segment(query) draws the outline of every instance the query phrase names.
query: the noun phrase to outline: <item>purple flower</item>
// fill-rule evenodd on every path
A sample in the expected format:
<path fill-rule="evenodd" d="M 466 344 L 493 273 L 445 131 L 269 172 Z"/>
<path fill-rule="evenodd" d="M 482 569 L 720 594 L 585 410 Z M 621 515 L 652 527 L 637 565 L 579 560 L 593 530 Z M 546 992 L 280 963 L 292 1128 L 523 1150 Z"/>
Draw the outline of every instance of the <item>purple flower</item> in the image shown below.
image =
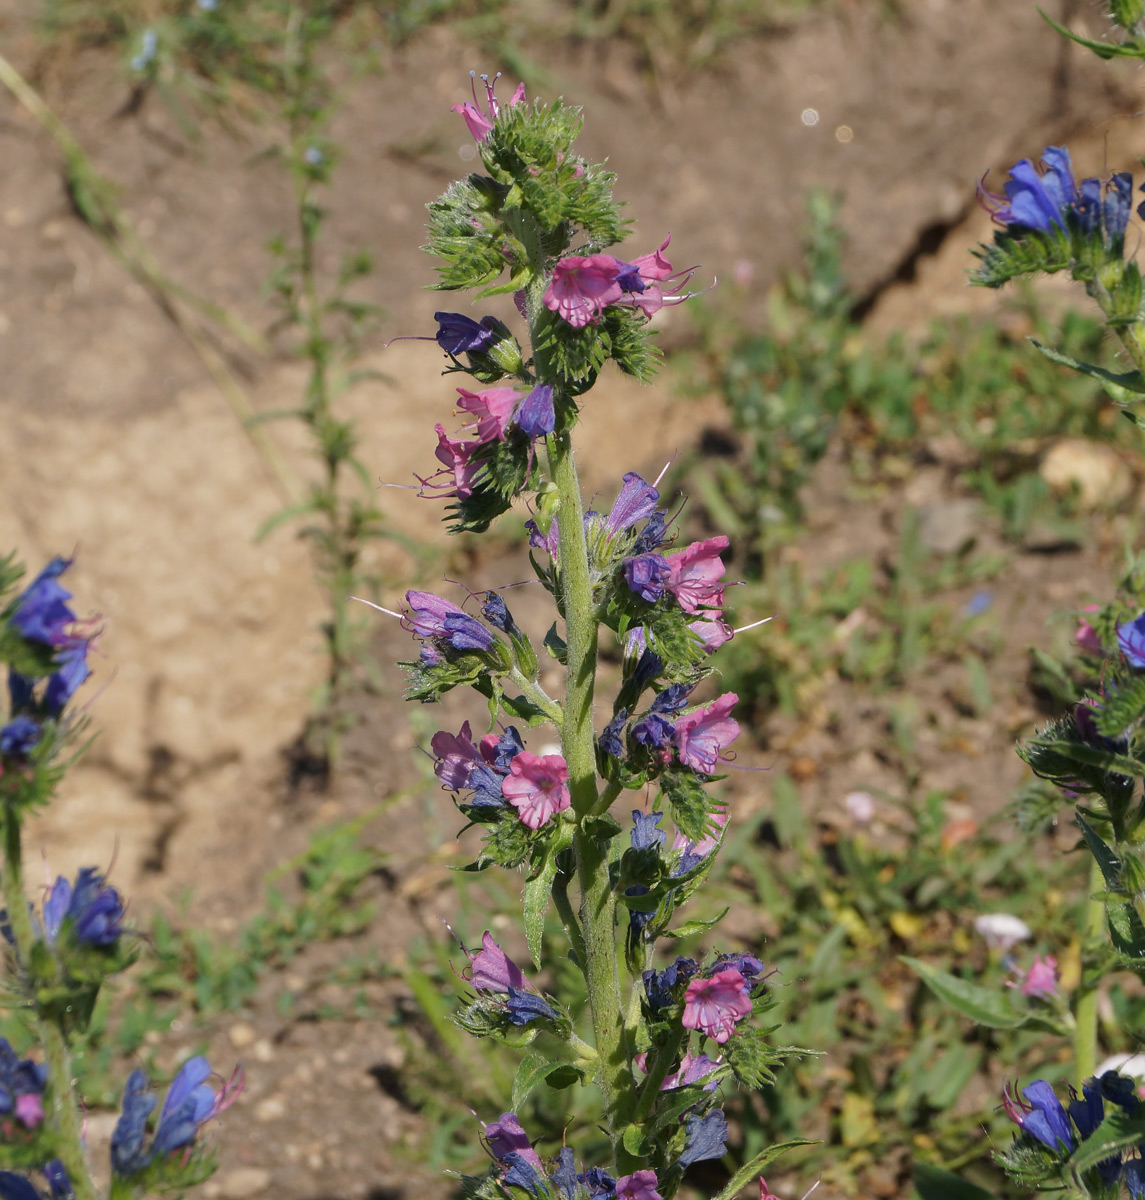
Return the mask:
<path fill-rule="evenodd" d="M 552 384 L 540 383 L 533 388 L 517 410 L 515 421 L 518 427 L 532 440 L 552 433 L 555 428 L 554 390 Z"/>
<path fill-rule="evenodd" d="M 507 771 L 513 759 L 525 749 L 521 735 L 514 726 L 506 726 L 502 735 L 489 734 L 481 739 L 481 753 L 486 762 L 499 770 Z"/>
<path fill-rule="evenodd" d="M 717 768 L 717 764 L 722 753 L 739 734 L 739 725 L 729 713 L 739 699 L 735 693 L 726 693 L 710 704 L 678 719 L 674 727 L 674 737 L 681 762 L 702 774 L 712 774 Z"/>
<path fill-rule="evenodd" d="M 1003 1102 L 1007 1114 L 1022 1130 L 1035 1138 L 1051 1150 L 1071 1152 L 1074 1148 L 1074 1140 L 1067 1115 L 1049 1083 L 1040 1080 L 1032 1083 L 1021 1092 L 1024 1102 L 1017 1099 L 1016 1088 L 1012 1085 L 1005 1091 Z"/>
<path fill-rule="evenodd" d="M 449 437 L 442 424 L 438 423 L 434 427 L 438 437 L 438 445 L 434 455 L 444 466 L 428 478 L 417 477 L 423 489 L 420 495 L 424 496 L 434 493 L 444 497 L 454 497 L 464 499 L 472 495 L 475 476 L 481 464 L 473 460 L 474 452 L 482 446 L 481 442 L 467 442 Z M 448 476 L 450 481 L 434 482 L 440 476 Z"/>
<path fill-rule="evenodd" d="M 406 620 L 413 633 L 420 637 L 446 640 L 457 651 L 488 651 L 493 648 L 494 636 L 483 624 L 456 605 L 431 593 L 411 590 L 405 595 L 411 614 Z"/>
<path fill-rule="evenodd" d="M 31 1130 L 39 1126 L 44 1117 L 42 1097 L 47 1079 L 47 1067 L 30 1059 L 20 1059 L 7 1041 L 0 1037 L 0 1118 L 13 1118 L 26 1129 Z"/>
<path fill-rule="evenodd" d="M 514 412 L 521 401 L 521 394 L 517 389 L 509 387 L 487 389 L 476 393 L 458 386 L 459 399 L 456 404 L 458 408 L 473 415 L 479 444 L 485 444 L 497 441 L 504 441 L 505 434 L 511 423 Z"/>
<path fill-rule="evenodd" d="M 192 1145 L 200 1127 L 232 1104 L 244 1086 L 241 1067 L 216 1093 L 206 1082 L 212 1072 L 207 1060 L 196 1055 L 185 1062 L 170 1085 L 149 1145 L 147 1137 L 148 1118 L 157 1104 L 143 1071 L 134 1070 L 126 1083 L 121 1106 L 122 1112 L 111 1140 L 111 1163 L 114 1174 L 126 1179 L 137 1175 L 155 1161 Z"/>
<path fill-rule="evenodd" d="M 496 591 L 486 591 L 485 596 L 485 603 L 482 610 L 483 615 L 487 621 L 501 631 L 511 636 L 520 634 L 520 632 L 502 597 Z"/>
<path fill-rule="evenodd" d="M 476 990 L 509 994 L 510 988 L 523 989 L 528 984 L 519 968 L 494 941 L 491 933 L 487 930 L 482 936 L 482 950 L 470 956 L 470 981 Z"/>
<path fill-rule="evenodd" d="M 472 738 L 472 731 L 467 720 L 456 736 L 440 730 L 431 740 L 431 748 L 435 757 L 434 773 L 448 790 L 456 792 L 468 786 L 469 775 L 473 768 L 480 764 L 481 760 Z"/>
<path fill-rule="evenodd" d="M 616 1194 L 617 1200 L 662 1200 L 657 1190 L 657 1180 L 654 1170 L 641 1170 L 629 1175 L 618 1179 L 616 1183 Z"/>
<path fill-rule="evenodd" d="M 686 1167 L 696 1162 L 722 1158 L 726 1152 L 726 1145 L 728 1134 L 728 1126 L 723 1110 L 715 1109 L 704 1116 L 689 1116 L 685 1124 L 687 1138 L 684 1150 L 677 1162 L 680 1167 Z"/>
<path fill-rule="evenodd" d="M 435 338 L 442 349 L 455 358 L 462 353 L 484 352 L 490 348 L 496 339 L 495 331 L 463 314 L 446 312 L 435 312 L 434 317 L 439 326 Z"/>
<path fill-rule="evenodd" d="M 650 711 L 633 726 L 632 735 L 637 742 L 651 750 L 662 749 L 672 741 L 674 734 L 673 724 L 662 715 L 652 711 Z"/>
<path fill-rule="evenodd" d="M 485 1144 L 495 1159 L 503 1162 L 511 1154 L 518 1155 L 532 1166 L 539 1172 L 543 1172 L 543 1166 L 524 1131 L 516 1115 L 511 1113 L 503 1113 L 498 1122 L 485 1124 L 483 1129 Z"/>
<path fill-rule="evenodd" d="M 659 492 L 655 487 L 649 484 L 636 472 L 628 472 L 623 477 L 623 485 L 605 521 L 606 528 L 613 534 L 630 528 L 641 520 L 651 518 L 657 511 Z"/>
<path fill-rule="evenodd" d="M 630 590 L 646 602 L 654 603 L 663 596 L 671 575 L 671 569 L 668 559 L 656 553 L 646 553 L 626 559 L 624 565 L 625 578 Z"/>
<path fill-rule="evenodd" d="M 39 742 L 42 731 L 38 722 L 26 715 L 19 715 L 7 724 L 0 728 L 0 755 L 15 758 L 25 758 Z"/>
<path fill-rule="evenodd" d="M 543 298 L 546 307 L 557 313 L 576 329 L 597 321 L 603 309 L 621 299 L 623 292 L 617 278 L 622 264 L 610 254 L 596 254 L 585 256 L 572 255 L 558 260 Z"/>
<path fill-rule="evenodd" d="M 1138 669 L 1145 668 L 1145 612 L 1131 622 L 1127 622 L 1117 627 L 1117 636 L 1118 644 L 1124 656 L 1131 666 Z"/>

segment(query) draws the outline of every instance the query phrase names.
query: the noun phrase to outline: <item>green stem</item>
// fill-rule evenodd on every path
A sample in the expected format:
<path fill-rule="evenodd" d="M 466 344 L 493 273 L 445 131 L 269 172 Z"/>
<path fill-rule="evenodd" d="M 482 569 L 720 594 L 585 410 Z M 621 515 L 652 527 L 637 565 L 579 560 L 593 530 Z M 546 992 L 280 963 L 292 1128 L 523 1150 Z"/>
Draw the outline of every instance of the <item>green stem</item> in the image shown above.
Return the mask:
<path fill-rule="evenodd" d="M 68 1173 L 76 1200 L 95 1200 L 95 1193 L 83 1154 L 82 1128 L 77 1104 L 72 1089 L 72 1070 L 66 1040 L 58 1025 L 37 1014 L 37 1030 L 48 1067 L 52 1107 L 49 1119 L 59 1137 L 56 1155 Z M 27 903 L 23 877 L 20 822 L 18 816 L 9 806 L 4 812 L 5 830 L 3 885 L 4 899 L 16 946 L 17 970 L 24 984 L 35 938 Z"/>
<path fill-rule="evenodd" d="M 661 1087 L 671 1067 L 675 1064 L 682 1044 L 690 1032 L 680 1025 L 666 1043 L 650 1053 L 646 1059 L 647 1073 L 641 1085 L 632 1118 L 634 1123 L 639 1124 L 647 1119 L 659 1096 Z"/>
<path fill-rule="evenodd" d="M 1145 325 L 1139 320 L 1130 325 L 1116 324 L 1112 328 L 1139 372 L 1145 375 Z M 1098 279 L 1092 279 L 1086 283 L 1087 294 L 1096 301 L 1106 316 L 1111 317 L 1113 310 L 1113 299 L 1104 283 Z"/>
<path fill-rule="evenodd" d="M 1074 1037 L 1075 1064 L 1078 1086 L 1093 1075 L 1097 1061 L 1098 991 L 1097 981 L 1087 982 L 1084 973 L 1086 959 L 1091 949 L 1102 941 L 1104 927 L 1105 907 L 1100 894 L 1106 889 L 1100 865 L 1094 860 L 1091 867 L 1083 918 L 1082 951 L 1083 974 L 1075 1010 L 1076 1026 Z"/>
<path fill-rule="evenodd" d="M 568 895 L 568 886 L 571 880 L 571 875 L 559 870 L 554 878 L 552 893 L 555 907 L 568 937 L 578 965 L 583 972 L 585 961 L 585 953 L 584 940 L 578 917 L 574 911 Z"/>
<path fill-rule="evenodd" d="M 515 665 L 506 677 L 521 690 L 522 694 L 548 717 L 559 729 L 562 724 L 564 715 L 560 704 L 547 695 L 537 682 L 528 679 Z"/>

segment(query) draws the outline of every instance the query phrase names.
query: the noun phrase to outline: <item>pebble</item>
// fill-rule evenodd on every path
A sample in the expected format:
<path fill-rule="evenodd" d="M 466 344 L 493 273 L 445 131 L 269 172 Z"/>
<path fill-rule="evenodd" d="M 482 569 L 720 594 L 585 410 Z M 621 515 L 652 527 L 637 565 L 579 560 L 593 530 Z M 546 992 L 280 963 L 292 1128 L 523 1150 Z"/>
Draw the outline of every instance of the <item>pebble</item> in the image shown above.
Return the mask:
<path fill-rule="evenodd" d="M 259 1102 L 254 1109 L 254 1119 L 260 1122 L 271 1122 L 282 1118 L 286 1114 L 287 1106 L 284 1098 L 278 1095 L 272 1095 Z"/>
<path fill-rule="evenodd" d="M 271 1183 L 271 1174 L 268 1169 L 257 1167 L 239 1167 L 219 1173 L 215 1181 L 218 1190 L 217 1194 L 225 1200 L 246 1200 L 265 1191 Z"/>
<path fill-rule="evenodd" d="M 252 1025 L 247 1022 L 237 1022 L 228 1029 L 228 1037 L 231 1043 L 237 1050 L 251 1045 L 256 1041 L 256 1031 Z"/>
<path fill-rule="evenodd" d="M 1132 475 L 1124 461 L 1116 451 L 1104 444 L 1079 438 L 1066 438 L 1059 441 L 1046 453 L 1040 468 L 1040 475 L 1050 487 L 1059 492 L 1067 492 L 1076 486 L 1080 503 L 1086 510 L 1102 506 L 1115 506 L 1128 498 L 1133 486 Z"/>
<path fill-rule="evenodd" d="M 921 543 L 929 552 L 946 555 L 956 553 L 975 541 L 980 531 L 980 502 L 974 499 L 958 499 L 937 504 L 921 506 L 918 510 L 919 523 L 918 532 Z"/>

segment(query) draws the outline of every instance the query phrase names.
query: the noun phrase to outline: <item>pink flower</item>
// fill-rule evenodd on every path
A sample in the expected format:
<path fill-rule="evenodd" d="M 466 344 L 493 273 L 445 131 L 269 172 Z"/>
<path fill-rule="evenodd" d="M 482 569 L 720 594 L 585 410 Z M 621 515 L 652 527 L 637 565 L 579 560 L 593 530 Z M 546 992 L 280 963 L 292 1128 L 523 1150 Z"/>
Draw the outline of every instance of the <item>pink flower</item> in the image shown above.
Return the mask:
<path fill-rule="evenodd" d="M 759 1200 L 779 1200 L 779 1198 L 774 1196 L 769 1190 L 763 1175 L 759 1176 Z"/>
<path fill-rule="evenodd" d="M 482 940 L 482 950 L 471 956 L 471 981 L 474 988 L 507 994 L 511 986 L 518 989 L 523 989 L 528 986 L 521 971 L 493 940 L 490 931 L 485 931 Z"/>
<path fill-rule="evenodd" d="M 564 758 L 558 754 L 541 756 L 524 751 L 515 756 L 509 764 L 510 775 L 502 782 L 502 794 L 519 812 L 522 821 L 531 829 L 539 829 L 553 816 L 567 809 L 571 801 L 567 784 L 568 768 Z"/>
<path fill-rule="evenodd" d="M 687 854 L 691 854 L 704 858 L 714 850 L 720 839 L 717 835 L 709 835 L 697 842 L 692 842 L 685 838 L 681 833 L 677 832 L 672 848 L 674 850 L 682 850 Z M 728 816 L 726 810 L 719 810 L 711 814 L 711 822 L 721 831 L 726 827 Z"/>
<path fill-rule="evenodd" d="M 676 721 L 673 733 L 680 761 L 694 770 L 704 774 L 713 774 L 721 754 L 739 734 L 739 724 L 728 715 L 738 700 L 736 693 L 726 693 L 707 706 L 684 715 Z"/>
<path fill-rule="evenodd" d="M 14 1113 L 16 1118 L 26 1129 L 34 1130 L 43 1122 L 44 1116 L 42 1098 L 40 1094 L 28 1092 L 18 1095 L 15 1100 Z"/>
<path fill-rule="evenodd" d="M 733 637 L 734 631 L 721 619 L 713 614 L 709 614 L 705 619 L 689 622 L 688 626 L 698 641 L 708 653 L 712 653 Z"/>
<path fill-rule="evenodd" d="M 1058 971 L 1056 959 L 1051 956 L 1037 956 L 1033 964 L 1028 971 L 1020 989 L 1022 995 L 1042 999 L 1056 999 L 1060 994 L 1058 983 Z"/>
<path fill-rule="evenodd" d="M 664 251 L 670 243 L 671 235 L 669 235 L 658 249 L 650 254 L 644 255 L 635 259 L 628 265 L 636 268 L 642 281 L 646 283 L 662 281 L 672 277 L 672 267 L 664 255 Z"/>
<path fill-rule="evenodd" d="M 1080 648 L 1092 654 L 1099 655 L 1103 652 L 1102 644 L 1095 630 L 1088 620 L 1082 617 L 1079 622 L 1075 637 L 1075 641 Z M 1099 611 L 1099 606 L 1094 604 L 1083 607 L 1082 612 L 1090 612 Z"/>
<path fill-rule="evenodd" d="M 623 265 L 611 255 L 597 254 L 588 256 L 569 256 L 557 261 L 543 299 L 545 306 L 558 314 L 574 327 L 580 328 L 597 320 L 603 308 L 620 300 L 623 294 L 618 276 Z"/>
<path fill-rule="evenodd" d="M 501 106 L 494 94 L 494 89 L 500 74 L 499 72 L 491 83 L 487 75 L 480 75 L 486 90 L 488 112 L 481 109 L 475 88 L 475 72 L 470 72 L 473 101 L 452 106 L 450 110 L 461 114 L 471 134 L 477 142 L 485 141 L 501 111 Z M 521 82 L 508 103 L 510 107 L 525 100 L 525 84 Z"/>
<path fill-rule="evenodd" d="M 734 1031 L 735 1023 L 751 1012 L 752 1005 L 747 993 L 749 986 L 742 973 L 732 967 L 715 973 L 711 978 L 696 978 L 689 983 L 685 995 L 685 1007 L 681 1024 L 686 1028 L 701 1031 L 721 1045 L 725 1043 Z"/>
<path fill-rule="evenodd" d="M 434 454 L 445 468 L 428 479 L 417 477 L 423 488 L 422 495 L 427 495 L 424 489 L 429 488 L 442 495 L 463 498 L 470 496 L 473 490 L 473 478 L 479 465 L 471 461 L 474 451 L 480 446 L 480 442 L 466 442 L 450 438 L 443 427 L 440 423 L 434 426 L 440 443 Z M 440 475 L 452 476 L 452 482 L 432 482 Z"/>
<path fill-rule="evenodd" d="M 703 1080 L 720 1066 L 719 1060 L 711 1060 L 705 1054 L 693 1055 L 688 1051 L 683 1057 L 677 1070 L 665 1076 L 660 1088 L 661 1091 L 671 1090 L 690 1085 Z M 647 1051 L 634 1056 L 634 1062 L 642 1072 L 647 1073 Z M 711 1090 L 717 1086 L 717 1081 L 713 1080 L 704 1089 Z"/>
<path fill-rule="evenodd" d="M 480 443 L 503 441 L 514 411 L 521 400 L 521 393 L 513 388 L 494 388 L 475 393 L 458 386 L 459 399 L 457 403 L 458 408 L 475 416 L 478 420 L 474 423 Z"/>
<path fill-rule="evenodd" d="M 667 556 L 671 571 L 666 590 L 672 592 L 686 613 L 696 613 L 703 606 L 722 606 L 723 586 L 719 583 L 726 567 L 718 555 L 730 545 L 727 536 L 720 535 L 690 545 L 683 550 Z"/>
<path fill-rule="evenodd" d="M 616 1187 L 616 1194 L 617 1200 L 663 1200 L 656 1189 L 657 1181 L 655 1172 L 651 1170 L 641 1170 L 617 1180 Z"/>

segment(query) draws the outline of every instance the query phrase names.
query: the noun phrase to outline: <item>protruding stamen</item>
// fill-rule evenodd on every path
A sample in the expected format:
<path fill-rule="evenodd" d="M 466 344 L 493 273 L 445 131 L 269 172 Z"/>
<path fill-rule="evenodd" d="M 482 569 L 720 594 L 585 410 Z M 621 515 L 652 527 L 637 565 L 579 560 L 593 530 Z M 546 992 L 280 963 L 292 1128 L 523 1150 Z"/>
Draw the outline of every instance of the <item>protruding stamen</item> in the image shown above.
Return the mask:
<path fill-rule="evenodd" d="M 364 598 L 356 596 L 351 596 L 350 599 L 360 602 L 385 614 L 403 620 L 402 614 L 392 611 Z"/>

